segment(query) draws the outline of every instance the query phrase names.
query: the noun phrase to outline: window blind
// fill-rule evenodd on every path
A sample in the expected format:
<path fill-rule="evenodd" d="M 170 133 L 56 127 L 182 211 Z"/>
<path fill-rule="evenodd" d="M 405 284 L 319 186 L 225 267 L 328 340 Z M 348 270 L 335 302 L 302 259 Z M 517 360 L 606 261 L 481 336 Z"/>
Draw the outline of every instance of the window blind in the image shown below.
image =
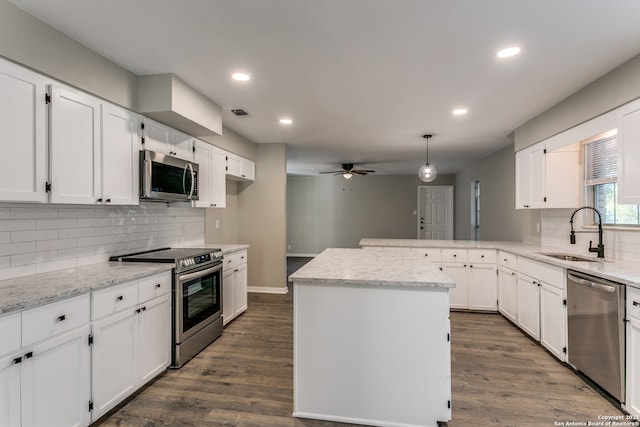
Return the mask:
<path fill-rule="evenodd" d="M 613 182 L 617 181 L 617 136 L 613 135 L 604 138 L 595 140 L 585 144 L 585 185 L 595 185 Z"/>

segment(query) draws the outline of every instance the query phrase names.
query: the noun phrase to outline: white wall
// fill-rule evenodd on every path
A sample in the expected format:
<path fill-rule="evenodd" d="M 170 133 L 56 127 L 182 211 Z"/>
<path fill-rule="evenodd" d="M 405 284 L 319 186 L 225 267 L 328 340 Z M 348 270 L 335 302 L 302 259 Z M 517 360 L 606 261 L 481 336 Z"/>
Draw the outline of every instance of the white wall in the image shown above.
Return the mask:
<path fill-rule="evenodd" d="M 184 244 L 202 244 L 204 234 L 204 209 L 185 207 L 168 207 L 166 203 L 147 202 L 137 206 L 89 206 L 14 204 L 0 204 L 0 279 L 20 276 L 107 261 L 110 255 L 156 247 Z"/>
<path fill-rule="evenodd" d="M 415 239 L 417 235 L 417 217 L 412 211 L 417 210 L 418 186 L 425 185 L 416 175 L 379 175 L 355 176 L 350 180 L 346 180 L 341 176 L 289 176 L 287 190 L 287 243 L 292 247 L 287 252 L 291 254 L 317 254 L 329 247 L 359 247 L 358 242 L 363 238 L 398 238 Z M 454 175 L 439 175 L 431 185 L 454 185 Z"/>

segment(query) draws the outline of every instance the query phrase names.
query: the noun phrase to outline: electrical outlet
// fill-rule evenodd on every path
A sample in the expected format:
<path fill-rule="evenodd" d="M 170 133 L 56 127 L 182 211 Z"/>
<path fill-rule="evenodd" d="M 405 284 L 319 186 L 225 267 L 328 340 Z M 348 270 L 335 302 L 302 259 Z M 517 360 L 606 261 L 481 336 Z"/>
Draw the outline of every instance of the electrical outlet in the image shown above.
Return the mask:
<path fill-rule="evenodd" d="M 540 223 L 536 223 L 536 232 L 539 233 L 541 232 L 541 225 Z"/>
<path fill-rule="evenodd" d="M 218 229 L 220 228 L 220 220 L 216 219 L 215 222 L 215 228 Z"/>
<path fill-rule="evenodd" d="M 288 250 L 291 250 L 292 249 L 292 245 L 288 245 Z"/>

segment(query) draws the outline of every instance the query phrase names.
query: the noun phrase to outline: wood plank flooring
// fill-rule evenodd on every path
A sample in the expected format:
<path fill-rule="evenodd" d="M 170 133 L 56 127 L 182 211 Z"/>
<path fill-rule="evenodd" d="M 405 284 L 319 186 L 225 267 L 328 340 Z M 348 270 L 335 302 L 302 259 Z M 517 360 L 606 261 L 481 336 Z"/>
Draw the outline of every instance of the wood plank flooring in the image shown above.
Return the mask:
<path fill-rule="evenodd" d="M 101 427 L 124 426 L 140 427 L 176 426 L 292 426 L 296 427 L 349 426 L 345 424 L 291 418 L 293 377 L 292 354 L 292 292 L 287 295 L 250 294 L 248 311 L 229 324 L 220 338 L 179 370 L 170 370 L 117 410 L 97 423 Z M 453 420 L 448 424 L 453 427 L 472 426 L 554 426 L 554 422 L 579 421 L 598 421 L 598 415 L 623 414 L 577 376 L 517 330 L 499 315 L 453 312 L 451 316 L 452 334 L 452 390 Z"/>

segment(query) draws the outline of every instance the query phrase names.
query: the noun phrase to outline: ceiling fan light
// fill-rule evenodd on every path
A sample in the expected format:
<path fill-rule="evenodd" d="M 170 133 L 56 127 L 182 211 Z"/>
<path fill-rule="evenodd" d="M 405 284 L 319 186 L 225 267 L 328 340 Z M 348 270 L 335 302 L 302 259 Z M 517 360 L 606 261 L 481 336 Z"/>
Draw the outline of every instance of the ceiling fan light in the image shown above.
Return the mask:
<path fill-rule="evenodd" d="M 352 173 L 350 172 L 345 172 L 341 175 L 346 179 L 351 179 L 352 177 Z"/>
<path fill-rule="evenodd" d="M 431 182 L 435 180 L 437 176 L 437 169 L 432 165 L 427 162 L 419 168 L 418 175 L 422 182 Z"/>

